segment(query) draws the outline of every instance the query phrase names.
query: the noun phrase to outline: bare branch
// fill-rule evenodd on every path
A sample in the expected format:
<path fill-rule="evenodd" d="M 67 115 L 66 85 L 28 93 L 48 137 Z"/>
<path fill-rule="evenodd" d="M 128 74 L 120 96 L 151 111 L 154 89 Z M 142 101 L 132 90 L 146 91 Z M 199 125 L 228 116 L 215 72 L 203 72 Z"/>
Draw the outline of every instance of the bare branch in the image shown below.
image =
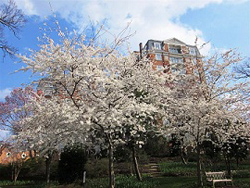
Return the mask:
<path fill-rule="evenodd" d="M 19 9 L 18 9 L 14 1 L 12 0 L 11 0 L 7 3 L 9 4 L 4 4 L 1 6 L 0 7 L 0 48 L 2 49 L 4 56 L 7 54 L 11 56 L 13 56 L 15 53 L 17 51 L 15 47 L 11 46 L 5 39 L 4 34 L 4 29 L 6 28 L 10 30 L 14 35 L 14 36 L 18 38 L 18 35 L 17 35 L 20 30 L 20 29 L 24 24 L 27 21 L 25 20 L 23 12 Z"/>

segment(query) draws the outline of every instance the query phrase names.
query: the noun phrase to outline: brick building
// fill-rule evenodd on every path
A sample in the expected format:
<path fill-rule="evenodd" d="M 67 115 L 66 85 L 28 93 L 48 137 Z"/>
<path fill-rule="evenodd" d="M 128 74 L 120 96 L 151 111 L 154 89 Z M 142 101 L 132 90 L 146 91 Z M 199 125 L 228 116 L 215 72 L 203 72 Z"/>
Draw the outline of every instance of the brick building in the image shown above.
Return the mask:
<path fill-rule="evenodd" d="M 19 161 L 19 162 L 23 162 L 29 159 L 30 158 L 35 157 L 35 152 L 33 151 L 14 151 L 6 147 L 1 147 L 0 150 L 0 164 L 7 164 Z"/>
<path fill-rule="evenodd" d="M 189 45 L 175 38 L 171 38 L 163 41 L 149 39 L 143 47 L 141 42 L 139 46 L 141 51 L 137 52 L 140 58 L 146 57 L 153 61 L 153 67 L 155 70 L 172 73 L 183 74 L 193 74 L 202 72 L 202 67 L 201 63 L 202 61 L 202 57 L 197 47 L 193 45 Z"/>

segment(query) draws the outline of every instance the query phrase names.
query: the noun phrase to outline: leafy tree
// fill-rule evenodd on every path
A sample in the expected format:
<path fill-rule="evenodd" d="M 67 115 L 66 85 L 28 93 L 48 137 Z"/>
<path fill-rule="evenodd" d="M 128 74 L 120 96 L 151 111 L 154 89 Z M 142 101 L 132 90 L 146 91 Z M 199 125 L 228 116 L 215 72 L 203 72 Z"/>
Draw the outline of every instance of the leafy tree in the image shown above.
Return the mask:
<path fill-rule="evenodd" d="M 16 49 L 13 45 L 12 47 L 5 38 L 4 35 L 4 31 L 6 27 L 9 30 L 17 37 L 19 35 L 17 35 L 21 28 L 24 24 L 26 21 L 23 12 L 19 9 L 17 7 L 14 1 L 12 0 L 11 0 L 7 3 L 9 4 L 2 4 L 0 7 L 0 47 L 4 55 L 8 54 L 11 56 L 13 56 L 17 50 Z"/>

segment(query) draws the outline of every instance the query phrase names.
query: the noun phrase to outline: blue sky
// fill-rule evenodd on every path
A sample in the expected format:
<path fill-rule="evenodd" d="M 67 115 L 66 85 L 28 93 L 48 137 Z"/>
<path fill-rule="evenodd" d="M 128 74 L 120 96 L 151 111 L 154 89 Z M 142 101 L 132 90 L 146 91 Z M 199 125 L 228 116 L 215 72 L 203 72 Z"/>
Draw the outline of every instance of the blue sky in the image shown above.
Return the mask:
<path fill-rule="evenodd" d="M 224 50 L 236 47 L 243 57 L 250 57 L 250 1 L 244 0 L 146 0 L 115 0 L 102 1 L 98 0 L 48 0 L 15 0 L 18 7 L 23 10 L 27 18 L 27 23 L 19 34 L 20 39 L 16 39 L 8 30 L 5 34 L 9 42 L 18 48 L 19 52 L 23 54 L 29 53 L 27 48 L 38 49 L 37 36 L 41 36 L 42 32 L 39 29 L 46 20 L 45 17 L 51 17 L 52 12 L 49 3 L 50 2 L 53 10 L 58 15 L 57 17 L 61 25 L 70 29 L 83 30 L 90 20 L 101 22 L 105 20 L 110 32 L 116 34 L 124 28 L 130 22 L 130 30 L 137 33 L 129 40 L 132 51 L 138 49 L 138 44 L 141 42 L 145 43 L 148 39 L 164 40 L 170 38 L 175 37 L 189 44 L 193 44 L 197 35 L 201 44 L 207 41 L 211 42 L 201 51 L 205 55 L 209 55 L 212 48 Z M 23 86 L 33 81 L 34 78 L 30 78 L 30 73 L 20 73 L 10 74 L 24 65 L 20 63 L 13 63 L 19 59 L 11 59 L 7 57 L 4 62 L 0 60 L 0 101 L 3 101 L 5 96 L 14 88 Z M 112 38 L 108 35 L 108 39 Z M 7 0 L 2 1 L 7 3 Z M 0 52 L 0 59 L 2 54 Z"/>

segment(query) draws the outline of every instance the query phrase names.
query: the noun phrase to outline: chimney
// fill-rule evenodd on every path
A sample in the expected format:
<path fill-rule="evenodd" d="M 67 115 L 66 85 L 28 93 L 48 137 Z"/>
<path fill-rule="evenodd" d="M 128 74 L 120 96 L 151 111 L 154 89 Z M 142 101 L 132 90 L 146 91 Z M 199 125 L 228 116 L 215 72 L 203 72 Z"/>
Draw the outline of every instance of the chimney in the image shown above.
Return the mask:
<path fill-rule="evenodd" d="M 142 43 L 139 43 L 139 47 L 140 59 L 142 59 Z"/>

